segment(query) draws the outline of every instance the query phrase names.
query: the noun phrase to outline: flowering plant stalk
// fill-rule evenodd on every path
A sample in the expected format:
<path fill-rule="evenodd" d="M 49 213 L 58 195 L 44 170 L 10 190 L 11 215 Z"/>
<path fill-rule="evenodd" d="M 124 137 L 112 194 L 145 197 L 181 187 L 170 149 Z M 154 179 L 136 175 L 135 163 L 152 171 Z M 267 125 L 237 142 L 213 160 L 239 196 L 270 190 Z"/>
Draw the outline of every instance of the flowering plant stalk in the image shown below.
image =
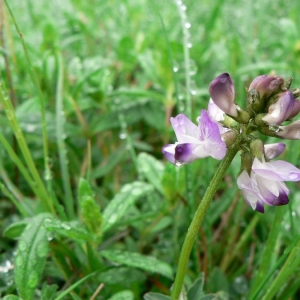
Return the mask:
<path fill-rule="evenodd" d="M 222 160 L 197 210 L 188 230 L 180 255 L 177 273 L 171 296 L 173 300 L 179 299 L 189 258 L 195 238 L 220 182 L 237 152 L 241 151 L 241 167 L 237 180 L 237 184 L 247 204 L 254 210 L 264 214 L 264 205 L 273 206 L 286 205 L 289 201 L 289 190 L 284 181 L 300 181 L 300 170 L 288 162 L 281 160 L 274 161 L 285 149 L 284 143 L 264 144 L 259 135 L 263 135 L 288 139 L 300 139 L 300 120 L 285 125 L 300 112 L 300 101 L 296 99 L 300 94 L 300 89 L 290 90 L 292 79 L 285 80 L 281 77 L 262 75 L 255 78 L 249 86 L 247 95 L 246 108 L 242 109 L 235 102 L 235 91 L 233 81 L 228 73 L 223 73 L 212 81 L 209 88 L 211 98 L 207 110 L 202 110 L 200 115 L 197 119 L 198 126 L 182 114 L 170 119 L 178 141 L 174 144 L 164 146 L 162 152 L 169 161 L 177 166 L 190 163 L 197 159 L 211 156 L 216 159 Z"/>

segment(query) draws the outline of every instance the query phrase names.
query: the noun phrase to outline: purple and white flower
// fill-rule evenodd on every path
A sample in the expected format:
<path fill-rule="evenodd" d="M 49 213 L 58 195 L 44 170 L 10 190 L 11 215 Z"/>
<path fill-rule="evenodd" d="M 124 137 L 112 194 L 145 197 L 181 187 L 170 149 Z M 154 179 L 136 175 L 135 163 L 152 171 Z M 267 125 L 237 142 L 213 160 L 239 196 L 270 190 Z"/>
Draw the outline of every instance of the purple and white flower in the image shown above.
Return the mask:
<path fill-rule="evenodd" d="M 269 124 L 276 124 L 278 125 L 288 119 L 293 111 L 295 101 L 294 96 L 292 92 L 288 90 L 288 91 L 285 92 L 281 94 L 277 102 L 269 106 L 268 113 L 261 119 L 264 121 L 268 123 Z"/>
<path fill-rule="evenodd" d="M 289 201 L 288 197 L 289 191 L 284 181 L 300 181 L 300 170 L 291 164 L 284 161 L 260 162 L 256 157 L 253 162 L 252 168 L 250 176 L 245 170 L 240 174 L 237 180 L 238 187 L 242 190 L 243 195 L 246 201 L 253 209 L 263 213 L 264 211 L 263 204 L 273 206 L 286 205 Z"/>
<path fill-rule="evenodd" d="M 189 163 L 197 159 L 211 156 L 216 159 L 222 159 L 226 153 L 226 145 L 221 137 L 218 125 L 211 119 L 206 111 L 202 109 L 201 115 L 198 119 L 198 126 L 188 119 L 185 115 L 181 114 L 170 120 L 178 141 L 174 144 L 169 144 L 163 147 L 162 151 L 168 161 L 174 164 L 180 165 L 185 163 Z"/>
<path fill-rule="evenodd" d="M 272 144 L 265 144 L 264 147 L 264 151 L 265 157 L 267 160 L 271 160 L 279 156 L 285 149 L 286 145 L 283 143 L 274 143 Z"/>

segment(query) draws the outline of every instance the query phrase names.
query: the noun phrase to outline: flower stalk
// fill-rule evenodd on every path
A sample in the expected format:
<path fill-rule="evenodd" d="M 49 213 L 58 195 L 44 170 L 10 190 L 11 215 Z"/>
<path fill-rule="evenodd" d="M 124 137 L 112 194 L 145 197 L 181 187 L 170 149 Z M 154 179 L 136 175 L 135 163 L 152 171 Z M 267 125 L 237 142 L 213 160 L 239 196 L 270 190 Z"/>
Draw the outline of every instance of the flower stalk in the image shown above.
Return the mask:
<path fill-rule="evenodd" d="M 229 148 L 226 155 L 220 164 L 205 193 L 203 198 L 199 205 L 197 210 L 187 232 L 183 246 L 180 255 L 179 259 L 177 272 L 171 295 L 171 300 L 178 300 L 181 292 L 184 279 L 191 251 L 196 237 L 200 227 L 208 209 L 211 202 L 217 190 L 217 189 L 233 159 L 239 150 L 240 146 L 240 141 L 237 141 L 233 146 Z"/>

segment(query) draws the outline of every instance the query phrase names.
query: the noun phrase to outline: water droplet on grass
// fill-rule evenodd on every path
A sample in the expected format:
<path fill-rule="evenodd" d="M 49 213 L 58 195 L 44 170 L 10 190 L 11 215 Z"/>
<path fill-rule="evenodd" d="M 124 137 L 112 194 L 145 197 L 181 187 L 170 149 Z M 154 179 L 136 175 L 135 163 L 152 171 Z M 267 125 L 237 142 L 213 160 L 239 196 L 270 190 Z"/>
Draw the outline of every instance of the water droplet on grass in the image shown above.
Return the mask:
<path fill-rule="evenodd" d="M 189 29 L 191 26 L 191 24 L 187 22 L 186 24 L 185 22 L 185 28 Z"/>
<path fill-rule="evenodd" d="M 38 282 L 38 273 L 36 271 L 32 271 L 29 275 L 27 283 L 28 285 L 28 287 L 33 288 L 35 288 Z"/>
<path fill-rule="evenodd" d="M 19 267 L 23 266 L 24 262 L 23 256 L 19 254 L 19 255 L 16 256 L 15 263 L 16 266 Z"/>
<path fill-rule="evenodd" d="M 45 241 L 40 241 L 37 246 L 36 250 L 36 254 L 40 257 L 45 257 L 48 253 L 48 243 Z"/>
<path fill-rule="evenodd" d="M 126 132 L 122 132 L 119 134 L 119 138 L 122 139 L 126 139 L 127 135 Z"/>
<path fill-rule="evenodd" d="M 24 240 L 20 240 L 18 245 L 18 249 L 21 251 L 25 251 L 27 249 L 27 245 L 28 246 L 26 241 Z"/>

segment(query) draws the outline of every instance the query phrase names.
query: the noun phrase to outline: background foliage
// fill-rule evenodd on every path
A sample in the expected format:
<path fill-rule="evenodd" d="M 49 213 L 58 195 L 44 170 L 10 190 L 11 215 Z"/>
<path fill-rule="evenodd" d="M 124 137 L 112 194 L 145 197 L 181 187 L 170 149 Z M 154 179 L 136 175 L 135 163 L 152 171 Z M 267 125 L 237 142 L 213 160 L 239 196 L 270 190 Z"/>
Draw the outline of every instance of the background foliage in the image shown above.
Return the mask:
<path fill-rule="evenodd" d="M 294 77 L 293 87 L 300 86 L 300 22 L 298 16 L 300 2 L 296 1 L 205 1 L 109 0 L 22 1 L 10 0 L 9 5 L 21 32 L 21 37 L 5 4 L 1 0 L 1 99 L 0 170 L 1 190 L 0 229 L 3 237 L 0 241 L 0 295 L 8 299 L 36 299 L 142 299 L 144 294 L 151 291 L 168 295 L 176 270 L 176 264 L 185 233 L 195 210 L 219 162 L 209 158 L 181 168 L 164 162 L 161 152 L 162 146 L 176 139 L 168 119 L 180 112 L 189 112 L 189 102 L 193 121 L 207 107 L 209 82 L 220 73 L 229 72 L 235 82 L 237 101 L 243 107 L 246 88 L 254 77 L 260 74 L 275 74 Z M 206 217 L 192 255 L 186 281 L 188 300 L 215 297 L 222 299 L 299 299 L 299 238 L 300 202 L 299 183 L 290 184 L 290 205 L 276 209 L 269 207 L 264 215 L 253 212 L 244 202 L 236 186 L 236 177 L 239 171 L 239 160 L 237 156 L 225 178 Z M 288 142 L 283 158 L 299 167 L 299 141 Z M 165 299 L 160 295 L 150 294 L 147 299 Z M 282 265 L 290 263 L 284 272 L 280 272 Z"/>

